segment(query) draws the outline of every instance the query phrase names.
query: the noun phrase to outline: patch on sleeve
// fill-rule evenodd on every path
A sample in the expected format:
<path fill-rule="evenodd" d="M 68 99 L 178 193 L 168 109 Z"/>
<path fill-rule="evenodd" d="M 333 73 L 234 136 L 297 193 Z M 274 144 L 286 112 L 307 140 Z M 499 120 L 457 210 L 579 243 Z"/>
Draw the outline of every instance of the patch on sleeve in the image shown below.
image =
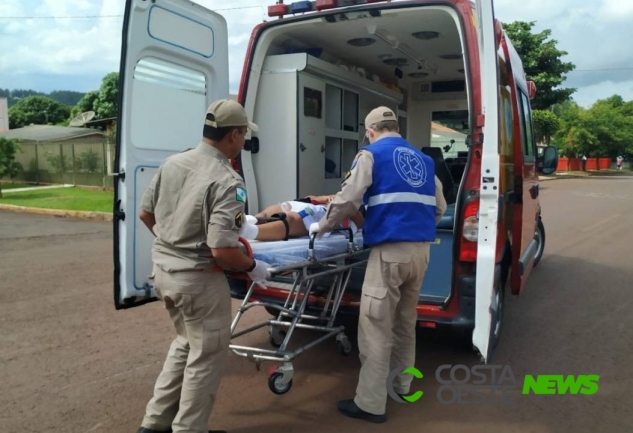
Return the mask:
<path fill-rule="evenodd" d="M 246 200 L 247 194 L 245 189 L 241 188 L 238 187 L 236 190 L 236 200 L 243 203 L 246 203 Z"/>
<path fill-rule="evenodd" d="M 238 213 L 235 217 L 235 223 L 236 227 L 241 228 L 243 223 L 243 216 L 242 212 L 238 212 Z"/>
<path fill-rule="evenodd" d="M 354 169 L 361 154 L 362 153 L 358 152 L 355 157 L 350 167 L 350 172 Z"/>

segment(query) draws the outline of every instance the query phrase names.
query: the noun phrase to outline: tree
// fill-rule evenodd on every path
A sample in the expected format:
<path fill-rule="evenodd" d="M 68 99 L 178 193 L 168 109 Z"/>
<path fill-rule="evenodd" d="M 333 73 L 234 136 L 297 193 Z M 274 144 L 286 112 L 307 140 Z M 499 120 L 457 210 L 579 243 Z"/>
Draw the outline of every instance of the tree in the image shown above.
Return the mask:
<path fill-rule="evenodd" d="M 77 104 L 72 108 L 70 116 L 72 118 L 76 117 L 80 113 L 88 111 L 94 111 L 94 105 L 99 96 L 99 91 L 92 91 L 85 94 L 81 100 L 79 100 Z"/>
<path fill-rule="evenodd" d="M 22 168 L 21 164 L 15 161 L 15 156 L 19 148 L 15 142 L 6 138 L 0 137 L 0 179 L 7 177 L 12 179 L 15 178 Z M 0 197 L 2 197 L 1 182 L 0 184 Z"/>
<path fill-rule="evenodd" d="M 571 101 L 568 101 L 556 107 L 555 112 L 559 117 L 559 128 L 554 138 L 553 143 L 559 150 L 562 155 L 573 157 L 579 156 L 584 154 L 589 156 L 593 151 L 599 147 L 597 139 L 591 128 L 592 124 L 588 110 Z"/>
<path fill-rule="evenodd" d="M 613 158 L 621 154 L 625 153 L 633 141 L 633 117 L 629 112 L 629 107 L 625 103 L 622 97 L 618 95 L 613 96 L 603 100 L 599 100 L 589 109 L 591 126 L 597 139 L 600 144 L 601 155 L 595 156 L 608 156 Z"/>
<path fill-rule="evenodd" d="M 98 96 L 94 102 L 93 108 L 96 114 L 97 119 L 116 117 L 117 113 L 118 101 L 119 73 L 114 72 L 105 76 L 102 81 Z"/>
<path fill-rule="evenodd" d="M 606 99 L 597 101 L 591 108 L 585 109 L 570 101 L 555 107 L 554 112 L 559 118 L 560 127 L 554 137 L 554 145 L 566 155 L 575 156 L 585 155 L 589 157 L 612 157 L 633 152 L 633 103 L 624 101 L 618 94 Z"/>
<path fill-rule="evenodd" d="M 29 96 L 19 100 L 9 111 L 9 125 L 10 129 L 18 128 L 34 124 L 40 125 L 55 124 L 62 122 L 68 118 L 70 114 L 70 107 L 65 106 L 56 101 L 44 96 Z"/>
<path fill-rule="evenodd" d="M 57 90 L 49 93 L 48 96 L 52 99 L 57 101 L 64 105 L 70 106 L 71 107 L 77 104 L 81 100 L 84 95 L 84 93 L 74 91 L 62 90 Z"/>
<path fill-rule="evenodd" d="M 560 127 L 560 122 L 557 116 L 553 112 L 544 110 L 533 110 L 533 120 L 536 133 L 536 138 L 538 143 L 545 143 L 549 145 L 552 137 L 557 132 Z"/>
<path fill-rule="evenodd" d="M 16 89 L 12 90 L 0 88 L 0 97 L 6 97 L 8 101 L 8 108 L 10 108 L 18 102 L 19 100 L 28 96 L 47 96 L 56 101 L 64 105 L 73 106 L 84 96 L 84 93 L 73 91 L 54 91 L 48 94 L 31 90 L 24 90 Z"/>
<path fill-rule="evenodd" d="M 557 48 L 557 40 L 547 40 L 551 35 L 551 30 L 545 30 L 539 33 L 531 32 L 536 22 L 524 22 L 519 21 L 503 25 L 504 29 L 521 58 L 528 79 L 535 82 L 537 89 L 536 97 L 531 102 L 533 109 L 549 109 L 552 105 L 561 103 L 569 99 L 576 89 L 572 88 L 558 88 L 565 80 L 565 74 L 573 70 L 576 65 L 560 60 L 568 53 Z"/>

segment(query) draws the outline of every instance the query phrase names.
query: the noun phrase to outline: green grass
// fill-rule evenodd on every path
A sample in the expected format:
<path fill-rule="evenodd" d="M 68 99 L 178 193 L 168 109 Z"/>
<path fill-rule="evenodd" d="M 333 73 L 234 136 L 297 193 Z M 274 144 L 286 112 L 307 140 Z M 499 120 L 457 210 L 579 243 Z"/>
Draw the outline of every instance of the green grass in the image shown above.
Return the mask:
<path fill-rule="evenodd" d="M 83 188 L 58 188 L 60 189 L 37 190 L 24 192 L 10 193 L 3 196 L 0 200 L 0 204 L 7 204 L 28 207 L 52 209 L 78 211 L 101 212 L 112 212 L 113 202 L 113 192 L 108 191 L 81 189 Z"/>

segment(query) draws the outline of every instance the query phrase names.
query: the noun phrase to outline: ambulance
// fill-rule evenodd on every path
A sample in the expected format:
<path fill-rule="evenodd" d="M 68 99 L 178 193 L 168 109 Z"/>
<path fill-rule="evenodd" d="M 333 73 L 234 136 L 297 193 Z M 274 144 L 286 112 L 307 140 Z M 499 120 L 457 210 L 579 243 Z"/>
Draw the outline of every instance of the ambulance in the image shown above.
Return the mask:
<path fill-rule="evenodd" d="M 539 201 L 539 174 L 553 174 L 559 157 L 553 146 L 537 152 L 530 101 L 537 91 L 533 82 L 527 81 L 520 57 L 496 18 L 492 0 L 418 0 L 414 1 L 318 0 L 271 4 L 268 8 L 269 19 L 253 28 L 243 66 L 237 98 L 260 130 L 249 134 L 242 154 L 232 163 L 244 179 L 248 193 L 247 212 L 253 215 L 267 206 L 299 197 L 336 193 L 365 138 L 364 116 L 375 107 L 388 106 L 398 114 L 400 132 L 409 142 L 431 156 L 449 206 L 440 223 L 417 307 L 419 327 L 438 328 L 447 327 L 465 334 L 484 362 L 489 362 L 501 335 L 506 294 L 519 295 L 542 257 L 545 244 L 544 214 Z M 160 164 L 170 155 L 196 146 L 202 135 L 202 121 L 207 106 L 217 99 L 229 97 L 229 42 L 227 24 L 222 15 L 188 0 L 127 0 L 123 25 L 118 124 L 115 161 L 114 256 L 114 300 L 116 309 L 136 307 L 156 300 L 150 275 L 152 235 L 138 218 L 140 200 Z M 357 311 L 363 277 L 362 270 L 343 301 L 342 311 Z M 284 302 L 286 291 L 273 286 L 256 294 L 263 300 Z M 247 291 L 244 281 L 231 279 L 232 295 L 238 299 Z"/>

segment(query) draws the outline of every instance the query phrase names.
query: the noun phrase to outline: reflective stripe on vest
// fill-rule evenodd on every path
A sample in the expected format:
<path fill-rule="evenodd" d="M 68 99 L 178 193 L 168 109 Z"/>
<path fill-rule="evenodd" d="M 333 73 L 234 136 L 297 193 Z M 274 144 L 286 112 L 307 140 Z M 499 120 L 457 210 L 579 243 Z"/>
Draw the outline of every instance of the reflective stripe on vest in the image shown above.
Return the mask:
<path fill-rule="evenodd" d="M 435 206 L 436 204 L 436 197 L 432 196 L 414 193 L 406 193 L 403 192 L 399 193 L 390 193 L 382 194 L 370 197 L 368 201 L 368 205 L 369 207 L 386 204 L 395 203 L 417 203 Z"/>
<path fill-rule="evenodd" d="M 363 204 L 367 206 L 363 231 L 364 244 L 369 247 L 390 242 L 433 242 L 436 237 L 435 209 L 436 203 L 435 192 L 435 169 L 433 160 L 400 137 L 385 137 L 366 147 L 365 150 L 371 153 L 374 161 L 372 174 L 373 180 L 363 198 Z"/>

